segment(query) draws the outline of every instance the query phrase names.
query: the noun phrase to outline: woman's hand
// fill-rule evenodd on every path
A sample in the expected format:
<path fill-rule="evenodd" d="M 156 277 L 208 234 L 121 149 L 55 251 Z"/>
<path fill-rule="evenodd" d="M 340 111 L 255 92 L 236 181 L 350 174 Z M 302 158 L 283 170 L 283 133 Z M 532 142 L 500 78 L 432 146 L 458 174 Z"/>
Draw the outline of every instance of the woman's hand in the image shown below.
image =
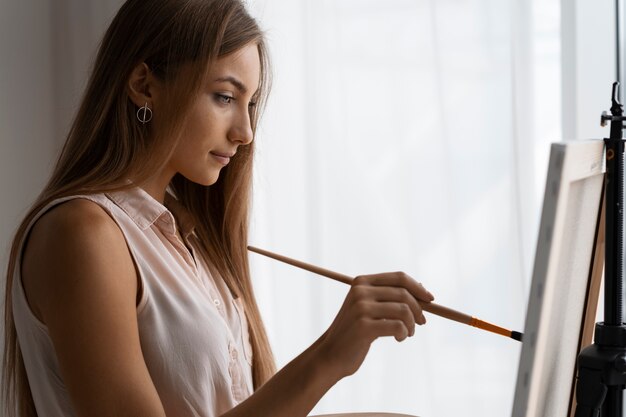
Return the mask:
<path fill-rule="evenodd" d="M 256 415 L 281 417 L 286 416 L 306 416 L 331 387 L 340 379 L 354 373 L 361 365 L 373 341 L 382 336 L 394 336 L 399 342 L 415 332 L 415 323 L 424 324 L 425 319 L 418 301 L 430 302 L 435 298 L 420 284 L 401 271 L 356 277 L 352 283 L 352 286 L 341 308 L 332 324 L 327 330 L 315 343 L 289 363 L 244 401 L 222 417 L 234 417 Z"/>
<path fill-rule="evenodd" d="M 431 302 L 435 298 L 422 285 L 403 272 L 391 272 L 359 276 L 355 278 L 342 306 L 332 324 L 319 341 L 319 349 L 327 367 L 339 380 L 356 372 L 363 362 L 372 342 L 381 336 L 394 336 L 399 342 L 414 334 L 416 323 L 422 325 L 427 323 L 417 300 Z"/>

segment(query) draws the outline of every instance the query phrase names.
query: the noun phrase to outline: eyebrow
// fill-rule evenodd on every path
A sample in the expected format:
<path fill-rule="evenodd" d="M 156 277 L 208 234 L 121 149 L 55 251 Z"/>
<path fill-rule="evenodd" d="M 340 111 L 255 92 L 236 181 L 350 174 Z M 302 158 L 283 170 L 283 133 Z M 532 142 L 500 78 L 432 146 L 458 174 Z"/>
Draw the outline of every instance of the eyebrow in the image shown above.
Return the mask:
<path fill-rule="evenodd" d="M 225 76 L 216 79 L 215 82 L 228 82 L 235 86 L 242 94 L 244 94 L 248 91 L 246 87 L 241 81 L 236 78 L 232 76 Z"/>

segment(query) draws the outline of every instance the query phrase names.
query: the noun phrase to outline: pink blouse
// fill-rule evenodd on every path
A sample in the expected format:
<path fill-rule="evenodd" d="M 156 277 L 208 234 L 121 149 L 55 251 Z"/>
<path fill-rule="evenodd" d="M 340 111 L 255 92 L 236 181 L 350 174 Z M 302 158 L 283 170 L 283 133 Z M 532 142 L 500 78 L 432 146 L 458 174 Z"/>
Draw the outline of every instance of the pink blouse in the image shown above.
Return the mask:
<path fill-rule="evenodd" d="M 125 237 L 139 272 L 143 290 L 137 309 L 138 326 L 143 356 L 167 415 L 179 417 L 215 417 L 224 413 L 252 394 L 252 352 L 244 308 L 240 299 L 234 299 L 221 277 L 212 277 L 202 257 L 196 256 L 199 245 L 190 216 L 171 194 L 167 193 L 164 206 L 139 186 L 127 191 L 89 195 L 77 195 L 54 200 L 39 212 L 28 227 L 27 233 L 38 218 L 53 206 L 75 198 L 84 198 L 99 204 L 117 223 Z M 66 417 L 75 415 L 59 369 L 57 358 L 46 326 L 37 319 L 28 306 L 21 281 L 20 268 L 16 267 L 13 278 L 13 313 L 19 341 L 36 409 L 40 417 Z M 179 222 L 180 234 L 185 242 L 181 242 L 176 233 L 176 218 Z M 16 265 L 21 265 L 23 240 Z"/>

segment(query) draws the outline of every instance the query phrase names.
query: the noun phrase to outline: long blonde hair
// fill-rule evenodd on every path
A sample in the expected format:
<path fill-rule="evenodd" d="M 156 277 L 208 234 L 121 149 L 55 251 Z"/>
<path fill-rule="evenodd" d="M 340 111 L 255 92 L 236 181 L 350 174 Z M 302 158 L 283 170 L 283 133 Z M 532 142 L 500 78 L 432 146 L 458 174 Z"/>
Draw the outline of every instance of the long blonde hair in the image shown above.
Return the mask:
<path fill-rule="evenodd" d="M 187 111 L 206 80 L 207 70 L 217 58 L 231 53 L 251 43 L 257 44 L 261 63 L 261 77 L 257 105 L 251 108 L 251 122 L 254 133 L 269 90 L 269 62 L 262 32 L 239 0 L 128 0 L 122 5 L 103 38 L 80 106 L 50 179 L 23 219 L 13 238 L 6 275 L 5 312 L 5 339 L 2 374 L 4 403 L 10 416 L 17 411 L 21 417 L 35 417 L 36 413 L 13 320 L 12 305 L 13 276 L 20 247 L 28 225 L 37 213 L 52 200 L 66 196 L 128 189 L 127 177 L 139 184 L 164 167 L 180 138 Z M 178 199 L 192 214 L 207 263 L 216 269 L 234 294 L 243 299 L 249 324 L 254 357 L 253 379 L 255 390 L 275 373 L 275 364 L 252 288 L 247 253 L 247 243 L 254 148 L 253 143 L 241 147 L 228 166 L 222 168 L 219 179 L 209 187 L 193 183 L 179 174 L 175 175 L 169 185 Z M 168 115 L 161 132 L 151 131 L 150 124 L 143 125 L 135 121 L 136 108 L 126 93 L 126 83 L 134 67 L 144 61 L 152 71 L 165 82 L 166 100 L 162 113 Z M 176 77 L 181 64 L 192 64 L 191 76 Z"/>

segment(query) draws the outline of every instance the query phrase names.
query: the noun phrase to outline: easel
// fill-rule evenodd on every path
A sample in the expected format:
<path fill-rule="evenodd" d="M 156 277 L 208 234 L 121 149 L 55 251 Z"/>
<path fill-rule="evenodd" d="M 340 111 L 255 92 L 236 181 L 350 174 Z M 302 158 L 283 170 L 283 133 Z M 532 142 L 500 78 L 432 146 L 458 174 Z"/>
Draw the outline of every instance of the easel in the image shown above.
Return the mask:
<path fill-rule="evenodd" d="M 604 322 L 595 323 L 594 343 L 581 350 L 577 362 L 576 391 L 576 404 L 569 410 L 575 409 L 574 417 L 621 417 L 623 412 L 623 390 L 626 385 L 626 327 L 623 316 L 624 254 L 623 234 L 624 230 L 624 152 L 623 130 L 626 119 L 623 114 L 623 107 L 619 101 L 619 82 L 613 83 L 611 115 L 602 114 L 602 123 L 611 122 L 611 131 L 610 138 L 605 140 L 606 167 L 603 208 L 600 212 L 604 214 L 606 222 L 600 220 L 597 226 L 605 228 L 605 297 Z M 587 315 L 592 312 L 585 309 L 584 326 L 588 325 L 592 318 Z M 588 293 L 587 300 L 591 297 L 597 302 L 597 295 Z M 593 263 L 600 262 L 600 258 L 594 258 Z M 592 276 L 591 283 L 597 278 Z"/>

